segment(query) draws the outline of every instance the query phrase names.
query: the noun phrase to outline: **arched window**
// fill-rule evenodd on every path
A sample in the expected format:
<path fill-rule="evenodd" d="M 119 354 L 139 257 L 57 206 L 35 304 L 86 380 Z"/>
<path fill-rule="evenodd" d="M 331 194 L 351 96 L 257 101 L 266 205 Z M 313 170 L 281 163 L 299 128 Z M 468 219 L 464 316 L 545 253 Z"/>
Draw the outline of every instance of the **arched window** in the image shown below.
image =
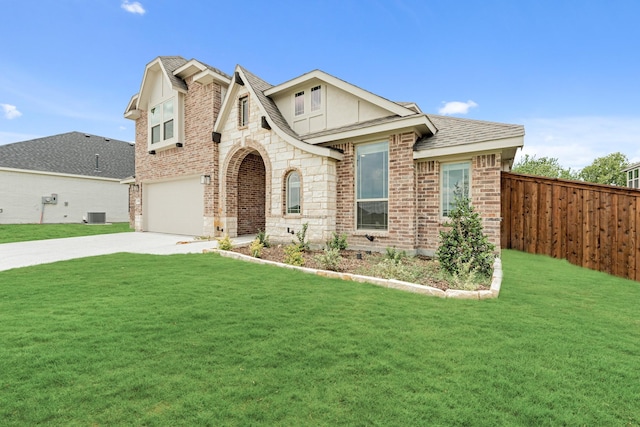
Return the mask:
<path fill-rule="evenodd" d="M 300 180 L 300 176 L 297 171 L 293 171 L 288 174 L 286 181 L 286 214 L 301 214 L 301 197 Z"/>

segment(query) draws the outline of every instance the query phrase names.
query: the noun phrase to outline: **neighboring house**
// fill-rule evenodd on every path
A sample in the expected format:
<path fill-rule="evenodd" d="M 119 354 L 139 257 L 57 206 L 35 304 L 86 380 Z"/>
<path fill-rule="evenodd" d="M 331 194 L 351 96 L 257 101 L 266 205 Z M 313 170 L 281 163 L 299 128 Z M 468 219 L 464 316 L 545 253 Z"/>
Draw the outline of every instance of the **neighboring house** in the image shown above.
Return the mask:
<path fill-rule="evenodd" d="M 623 170 L 625 174 L 627 181 L 627 187 L 633 188 L 640 189 L 640 163 L 636 163 Z"/>
<path fill-rule="evenodd" d="M 63 134 L 14 143 L 0 146 L 0 224 L 31 223 L 80 223 L 87 218 L 88 213 L 104 213 L 106 222 L 130 222 L 128 199 L 129 186 L 121 184 L 121 180 L 134 174 L 134 147 L 131 143 L 78 132 L 70 132 Z M 91 215 L 99 220 L 102 215 Z"/>
<path fill-rule="evenodd" d="M 239 65 L 231 76 L 201 62 L 175 57 L 158 57 L 146 66 L 139 93 L 132 97 L 123 115 L 136 121 L 136 182 L 130 203 L 135 207 L 135 230 L 210 236 L 255 234 L 258 229 L 265 230 L 273 239 L 288 243 L 305 222 L 309 224 L 308 235 L 312 242 L 323 243 L 335 232 L 346 233 L 351 247 L 379 250 L 390 247 L 431 255 L 438 246 L 440 231 L 453 204 L 456 187 L 467 194 L 482 217 L 485 231 L 498 248 L 500 241 L 500 171 L 510 169 L 517 149 L 523 145 L 524 126 L 424 114 L 416 104 L 392 102 L 317 69 L 273 87 Z"/>

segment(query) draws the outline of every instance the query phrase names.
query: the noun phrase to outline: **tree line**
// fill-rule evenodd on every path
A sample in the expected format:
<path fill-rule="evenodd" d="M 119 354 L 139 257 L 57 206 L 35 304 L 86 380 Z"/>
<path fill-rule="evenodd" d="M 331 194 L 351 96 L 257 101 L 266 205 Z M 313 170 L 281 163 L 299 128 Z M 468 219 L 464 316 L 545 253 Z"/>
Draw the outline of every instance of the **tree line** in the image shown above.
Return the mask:
<path fill-rule="evenodd" d="M 579 170 L 575 170 L 563 167 L 559 162 L 557 158 L 547 157 L 536 158 L 527 154 L 512 167 L 513 172 L 518 173 L 549 177 L 583 181 L 588 182 L 620 186 L 627 186 L 627 181 L 624 169 L 630 166 L 627 156 L 619 152 L 615 152 L 605 156 L 597 158 L 589 165 Z"/>

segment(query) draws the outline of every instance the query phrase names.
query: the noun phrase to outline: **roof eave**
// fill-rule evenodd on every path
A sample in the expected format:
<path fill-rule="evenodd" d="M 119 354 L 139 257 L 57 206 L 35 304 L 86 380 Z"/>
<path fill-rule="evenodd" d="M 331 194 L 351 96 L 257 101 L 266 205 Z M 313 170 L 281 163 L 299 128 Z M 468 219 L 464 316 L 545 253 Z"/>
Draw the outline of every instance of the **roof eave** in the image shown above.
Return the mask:
<path fill-rule="evenodd" d="M 421 159 L 436 159 L 445 157 L 456 156 L 464 154 L 476 154 L 480 152 L 500 151 L 506 149 L 523 147 L 524 143 L 524 135 L 514 137 L 463 144 L 444 147 L 432 148 L 414 151 L 413 156 L 414 160 Z"/>
<path fill-rule="evenodd" d="M 303 139 L 306 143 L 314 145 L 344 140 L 361 138 L 367 136 L 374 136 L 380 134 L 388 134 L 396 132 L 405 131 L 408 129 L 414 130 L 416 134 L 420 137 L 427 134 L 431 134 L 435 133 L 435 127 L 424 115 L 412 117 L 404 118 L 396 121 L 374 125 L 364 128 L 350 130 L 342 132 L 329 134 L 317 137 L 307 139 Z"/>

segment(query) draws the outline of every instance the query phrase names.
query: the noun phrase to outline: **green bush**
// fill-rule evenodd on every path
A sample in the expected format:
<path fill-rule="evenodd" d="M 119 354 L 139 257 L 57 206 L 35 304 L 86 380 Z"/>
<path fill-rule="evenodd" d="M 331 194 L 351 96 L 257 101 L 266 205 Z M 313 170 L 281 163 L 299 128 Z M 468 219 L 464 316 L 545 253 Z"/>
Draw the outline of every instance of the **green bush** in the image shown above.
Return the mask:
<path fill-rule="evenodd" d="M 391 260 L 392 261 L 396 264 L 400 264 L 407 256 L 405 251 L 399 251 L 394 247 L 387 247 L 386 250 L 385 255 L 385 259 Z"/>
<path fill-rule="evenodd" d="M 218 245 L 218 249 L 223 250 L 231 250 L 233 246 L 233 243 L 228 234 L 225 234 L 225 236 L 217 239 Z"/>
<path fill-rule="evenodd" d="M 301 230 L 296 233 L 296 237 L 297 241 L 292 241 L 293 244 L 299 246 L 301 251 L 309 251 L 310 249 L 309 243 L 307 239 L 306 234 L 308 227 L 308 223 L 304 223 Z"/>
<path fill-rule="evenodd" d="M 334 271 L 338 271 L 341 259 L 342 259 L 339 249 L 335 248 L 325 248 L 322 254 L 317 255 L 314 257 L 317 262 L 321 264 L 324 269 Z"/>
<path fill-rule="evenodd" d="M 263 246 L 264 248 L 268 248 L 272 245 L 270 245 L 269 237 L 266 233 L 266 229 L 265 231 L 258 229 L 256 237 Z"/>
<path fill-rule="evenodd" d="M 348 246 L 347 239 L 347 234 L 343 233 L 339 235 L 339 234 L 333 231 L 331 239 L 326 242 L 326 247 L 329 249 L 346 250 Z"/>
<path fill-rule="evenodd" d="M 303 266 L 305 262 L 302 249 L 299 245 L 295 244 L 290 244 L 292 245 L 287 245 L 284 249 L 285 254 L 284 261 L 287 264 L 298 266 Z"/>
<path fill-rule="evenodd" d="M 411 263 L 396 262 L 395 260 L 388 258 L 384 258 L 381 262 L 365 269 L 359 269 L 357 273 L 369 276 L 379 277 L 387 279 L 394 279 L 414 283 L 419 283 L 421 278 L 424 276 L 424 273 L 418 265 Z"/>
<path fill-rule="evenodd" d="M 261 242 L 259 238 L 256 238 L 250 245 L 250 252 L 253 257 L 257 258 L 261 258 L 261 254 L 263 247 L 264 249 L 264 244 Z"/>
<path fill-rule="evenodd" d="M 450 213 L 450 222 L 445 225 L 451 229 L 440 232 L 440 245 L 436 253 L 442 267 L 449 274 L 463 280 L 468 280 L 471 273 L 475 274 L 481 277 L 487 277 L 491 275 L 495 256 L 493 252 L 495 248 L 488 240 L 487 236 L 483 234 L 480 216 L 471 206 L 469 198 L 456 194 L 455 204 Z"/>

